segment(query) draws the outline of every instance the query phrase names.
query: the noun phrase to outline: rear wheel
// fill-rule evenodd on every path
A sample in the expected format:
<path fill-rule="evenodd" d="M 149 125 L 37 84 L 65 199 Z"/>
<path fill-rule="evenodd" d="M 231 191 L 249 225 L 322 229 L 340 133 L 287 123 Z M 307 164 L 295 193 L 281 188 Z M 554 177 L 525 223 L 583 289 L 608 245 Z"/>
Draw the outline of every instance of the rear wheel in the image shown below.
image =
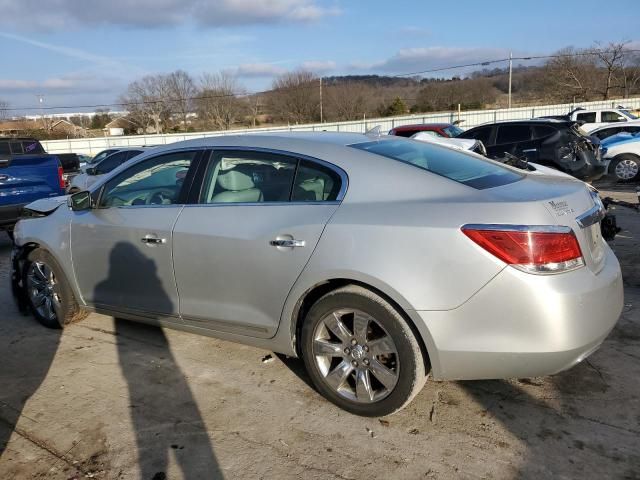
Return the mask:
<path fill-rule="evenodd" d="M 637 180 L 639 178 L 640 168 L 640 160 L 637 156 L 629 154 L 622 154 L 615 157 L 611 163 L 609 171 L 617 181 L 626 182 Z"/>
<path fill-rule="evenodd" d="M 302 352 L 306 368 L 315 386 L 323 396 L 345 410 L 358 415 L 369 416 L 381 416 L 393 413 L 404 407 L 420 391 L 426 379 L 425 363 L 418 341 L 405 319 L 383 298 L 359 286 L 347 286 L 328 293 L 314 304 L 307 315 L 302 330 Z"/>
<path fill-rule="evenodd" d="M 26 290 L 29 307 L 37 320 L 45 326 L 51 328 L 61 328 L 70 323 L 82 320 L 87 314 L 79 306 L 64 273 L 55 260 L 49 253 L 41 249 L 36 249 L 28 254 L 23 274 L 23 284 Z"/>

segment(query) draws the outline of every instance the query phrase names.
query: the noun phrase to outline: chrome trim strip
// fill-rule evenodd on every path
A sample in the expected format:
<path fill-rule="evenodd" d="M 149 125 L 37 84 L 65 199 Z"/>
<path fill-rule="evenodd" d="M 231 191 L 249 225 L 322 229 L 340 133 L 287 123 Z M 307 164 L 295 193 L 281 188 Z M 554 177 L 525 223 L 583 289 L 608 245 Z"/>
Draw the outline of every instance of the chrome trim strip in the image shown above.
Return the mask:
<path fill-rule="evenodd" d="M 586 228 L 591 226 L 603 220 L 606 215 L 606 213 L 603 207 L 599 201 L 593 207 L 586 212 L 577 217 L 576 216 L 576 221 L 581 228 Z"/>
<path fill-rule="evenodd" d="M 472 230 L 515 231 L 527 231 L 541 233 L 572 233 L 573 231 L 570 227 L 558 225 L 523 225 L 501 224 L 466 224 L 461 227 L 463 231 L 467 229 Z"/>
<path fill-rule="evenodd" d="M 197 207 L 221 207 L 244 206 L 278 206 L 323 205 L 334 205 L 332 206 L 340 205 L 341 201 L 303 201 L 293 202 L 284 201 L 280 202 L 227 202 L 190 204 L 186 204 L 184 208 Z"/>

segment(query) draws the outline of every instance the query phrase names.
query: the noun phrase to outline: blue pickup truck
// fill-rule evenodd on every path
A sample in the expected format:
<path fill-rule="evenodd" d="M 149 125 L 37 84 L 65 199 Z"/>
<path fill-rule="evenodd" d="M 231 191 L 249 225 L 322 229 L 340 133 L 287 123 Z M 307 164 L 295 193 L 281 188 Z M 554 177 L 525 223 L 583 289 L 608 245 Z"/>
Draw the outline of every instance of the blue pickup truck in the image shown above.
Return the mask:
<path fill-rule="evenodd" d="M 65 183 L 63 167 L 57 156 L 47 154 L 40 143 L 36 139 L 24 138 L 0 138 L 0 230 L 6 230 L 11 237 L 13 228 L 20 216 L 23 206 L 39 199 L 58 196 L 65 194 Z"/>

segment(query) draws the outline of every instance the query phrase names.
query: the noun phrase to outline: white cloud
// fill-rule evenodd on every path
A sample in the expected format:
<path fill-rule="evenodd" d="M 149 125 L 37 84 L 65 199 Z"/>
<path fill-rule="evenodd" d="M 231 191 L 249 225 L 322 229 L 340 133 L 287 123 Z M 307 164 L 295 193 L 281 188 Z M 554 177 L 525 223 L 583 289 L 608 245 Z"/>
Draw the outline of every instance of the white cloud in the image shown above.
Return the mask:
<path fill-rule="evenodd" d="M 286 72 L 286 69 L 273 63 L 250 63 L 246 64 L 243 64 L 233 68 L 226 69 L 225 72 L 241 77 L 248 78 L 267 78 L 280 75 Z"/>
<path fill-rule="evenodd" d="M 15 29 L 18 25 L 21 30 L 35 29 L 57 30 L 82 26 L 105 24 L 149 28 L 191 23 L 207 27 L 315 21 L 327 16 L 340 14 L 338 8 L 321 6 L 318 0 L 137 0 L 133 3 L 129 0 L 0 0 L 0 24 Z M 17 24 L 16 18 L 25 19 Z"/>
<path fill-rule="evenodd" d="M 368 62 L 353 62 L 349 65 L 351 69 L 370 72 L 377 72 L 387 74 L 402 74 L 472 63 L 476 63 L 505 58 L 509 56 L 509 50 L 505 48 L 472 47 L 468 48 L 460 47 L 448 47 L 434 46 L 432 47 L 419 47 L 402 49 L 392 56 L 383 60 Z M 436 74 L 440 76 L 449 76 L 459 74 L 466 70 L 444 70 Z"/>
<path fill-rule="evenodd" d="M 300 64 L 300 69 L 310 71 L 316 73 L 327 73 L 336 69 L 336 63 L 333 61 L 307 61 Z"/>

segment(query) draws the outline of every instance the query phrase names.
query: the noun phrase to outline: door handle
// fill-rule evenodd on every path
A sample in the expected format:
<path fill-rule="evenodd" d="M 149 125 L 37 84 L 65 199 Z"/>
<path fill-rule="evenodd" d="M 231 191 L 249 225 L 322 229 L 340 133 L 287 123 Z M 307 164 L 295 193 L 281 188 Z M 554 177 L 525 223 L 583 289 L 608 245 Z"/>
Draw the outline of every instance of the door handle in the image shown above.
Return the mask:
<path fill-rule="evenodd" d="M 155 236 L 149 235 L 144 235 L 146 236 L 141 239 L 141 242 L 150 245 L 166 244 L 166 239 L 164 238 L 159 238 Z"/>
<path fill-rule="evenodd" d="M 305 241 L 303 240 L 287 239 L 275 239 L 277 240 L 272 240 L 270 241 L 270 245 L 278 247 L 291 247 L 289 248 L 298 247 L 304 247 L 305 245 Z"/>

